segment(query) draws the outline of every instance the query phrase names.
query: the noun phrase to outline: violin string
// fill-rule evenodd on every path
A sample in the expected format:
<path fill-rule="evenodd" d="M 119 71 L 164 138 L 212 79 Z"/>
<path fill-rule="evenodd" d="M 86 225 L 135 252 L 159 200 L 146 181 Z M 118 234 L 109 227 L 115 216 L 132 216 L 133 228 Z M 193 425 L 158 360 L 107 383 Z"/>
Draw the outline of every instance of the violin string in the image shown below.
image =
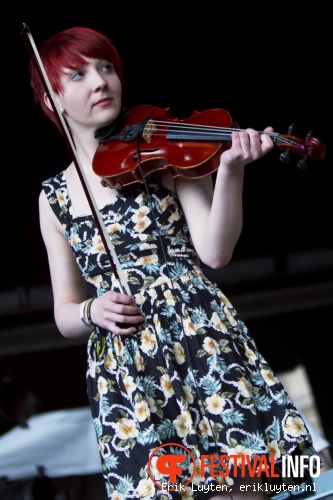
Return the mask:
<path fill-rule="evenodd" d="M 245 129 L 223 127 L 192 124 L 173 123 L 167 122 L 159 121 L 154 123 L 154 135 L 159 133 L 164 135 L 168 133 L 170 129 L 180 133 L 183 132 L 191 132 L 194 136 L 202 134 L 204 140 L 204 134 L 210 135 L 210 136 L 215 134 L 218 141 L 222 133 L 229 135 L 231 140 L 231 132 L 239 132 Z M 266 134 L 270 136 L 276 144 L 277 141 L 287 145 L 296 146 L 302 149 L 303 147 L 296 141 L 291 138 L 283 136 L 276 132 L 269 132 L 259 131 L 259 134 Z"/>

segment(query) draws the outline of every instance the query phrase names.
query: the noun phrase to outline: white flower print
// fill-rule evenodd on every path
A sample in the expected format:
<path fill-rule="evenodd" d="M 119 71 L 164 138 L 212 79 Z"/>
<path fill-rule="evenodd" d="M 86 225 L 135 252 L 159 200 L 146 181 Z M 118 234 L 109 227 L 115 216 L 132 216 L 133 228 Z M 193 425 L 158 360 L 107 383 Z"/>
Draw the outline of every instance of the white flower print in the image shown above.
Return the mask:
<path fill-rule="evenodd" d="M 138 488 L 139 499 L 149 500 L 155 497 L 155 487 L 151 479 L 143 479 L 139 481 Z"/>
<path fill-rule="evenodd" d="M 118 437 L 123 440 L 126 440 L 130 438 L 136 438 L 138 435 L 138 429 L 136 428 L 135 421 L 131 419 L 125 417 L 118 420 L 115 425 L 115 430 L 117 437 Z"/>
<path fill-rule="evenodd" d="M 174 393 L 174 390 L 172 382 L 169 375 L 167 374 L 165 374 L 160 377 L 161 387 L 166 398 L 170 398 Z"/>
<path fill-rule="evenodd" d="M 233 458 L 231 458 L 232 463 L 237 467 L 242 465 L 242 456 L 246 457 L 247 456 L 251 456 L 251 450 L 242 445 L 236 445 L 236 446 L 229 449 L 229 456 L 233 455 L 237 456 L 236 460 Z"/>
<path fill-rule="evenodd" d="M 155 404 L 155 400 L 152 397 L 148 396 L 147 397 L 147 401 L 149 409 L 151 413 L 156 413 L 157 409 Z"/>
<path fill-rule="evenodd" d="M 144 359 L 139 351 L 137 351 L 134 356 L 134 363 L 137 371 L 139 372 L 143 371 L 145 367 L 145 363 Z"/>
<path fill-rule="evenodd" d="M 173 352 L 174 350 L 176 360 L 178 364 L 183 364 L 185 361 L 185 355 L 184 350 L 182 346 L 179 342 L 175 342 L 173 348 Z"/>
<path fill-rule="evenodd" d="M 135 404 L 135 409 L 134 407 L 135 413 L 135 415 L 140 423 L 146 420 L 150 420 L 150 412 L 149 407 L 146 401 L 142 400 L 142 401 Z"/>
<path fill-rule="evenodd" d="M 225 333 L 227 332 L 227 328 L 226 326 L 216 312 L 214 311 L 212 315 L 212 322 L 215 328 L 220 331 Z"/>
<path fill-rule="evenodd" d="M 184 391 L 185 397 L 188 403 L 191 404 L 193 403 L 194 399 L 194 398 L 191 387 L 189 386 L 184 385 L 182 386 Z"/>
<path fill-rule="evenodd" d="M 125 387 L 126 391 L 130 397 L 135 390 L 137 386 L 136 385 L 132 376 L 127 376 L 123 378 L 123 383 Z"/>
<path fill-rule="evenodd" d="M 164 296 L 167 304 L 170 305 L 174 306 L 175 304 L 175 302 L 174 297 L 171 290 L 168 290 L 164 291 Z"/>
<path fill-rule="evenodd" d="M 137 259 L 135 265 L 138 266 L 142 266 L 150 264 L 153 264 L 158 262 L 158 255 L 154 254 L 151 254 Z"/>
<path fill-rule="evenodd" d="M 224 398 L 217 394 L 214 394 L 213 396 L 207 397 L 205 401 L 206 401 L 207 409 L 210 413 L 217 415 L 221 413 L 226 403 Z"/>
<path fill-rule="evenodd" d="M 117 368 L 117 363 L 114 357 L 113 352 L 111 348 L 108 348 L 105 356 L 105 360 L 104 363 L 106 370 L 111 372 Z"/>
<path fill-rule="evenodd" d="M 182 411 L 180 415 L 174 420 L 173 421 L 177 434 L 180 437 L 186 437 L 188 434 L 195 433 L 191 416 L 189 411 Z"/>
<path fill-rule="evenodd" d="M 58 202 L 61 208 L 62 207 L 66 205 L 67 200 L 63 192 L 59 190 L 56 190 L 55 192 Z"/>
<path fill-rule="evenodd" d="M 190 337 L 197 334 L 195 327 L 195 326 L 190 318 L 185 318 L 183 319 L 183 323 L 184 331 L 185 335 Z"/>
<path fill-rule="evenodd" d="M 261 369 L 261 373 L 264 379 L 268 386 L 272 386 L 280 382 L 270 369 Z"/>
<path fill-rule="evenodd" d="M 90 355 L 88 358 L 88 371 L 89 375 L 93 378 L 95 378 L 96 372 L 96 362 Z"/>
<path fill-rule="evenodd" d="M 111 497 L 112 499 L 113 500 L 126 500 L 126 497 L 121 493 L 116 490 L 114 490 Z"/>
<path fill-rule="evenodd" d="M 96 286 L 96 288 L 100 288 L 101 282 L 102 284 L 103 279 L 102 275 L 96 275 L 98 276 L 93 276 L 89 278 L 89 282 Z"/>
<path fill-rule="evenodd" d="M 274 457 L 274 461 L 275 460 L 281 457 L 281 452 L 279 448 L 278 444 L 276 440 L 273 440 L 268 443 L 268 448 L 270 459 L 272 462 L 272 457 Z"/>
<path fill-rule="evenodd" d="M 212 425 L 211 427 L 209 420 L 208 421 L 207 417 L 202 417 L 204 418 L 200 421 L 199 426 L 200 431 L 203 437 L 212 436 Z"/>
<path fill-rule="evenodd" d="M 92 245 L 90 249 L 90 253 L 93 254 L 98 254 L 103 253 L 105 252 L 105 248 L 101 237 L 99 233 L 97 233 L 93 236 L 92 241 Z"/>
<path fill-rule="evenodd" d="M 162 473 L 158 470 L 156 463 L 159 457 L 155 455 L 156 456 L 153 456 L 150 462 L 150 470 L 151 474 L 156 481 L 163 478 L 164 477 Z"/>
<path fill-rule="evenodd" d="M 117 356 L 121 357 L 122 356 L 123 356 L 124 351 L 124 347 L 120 336 L 118 336 L 114 338 L 114 348 Z"/>
<path fill-rule="evenodd" d="M 103 395 L 107 393 L 108 391 L 107 381 L 104 377 L 100 376 L 98 379 L 98 390 L 100 395 Z"/>
<path fill-rule="evenodd" d="M 148 328 L 147 328 L 141 332 L 141 349 L 144 353 L 148 353 L 153 351 L 156 346 L 156 336 L 152 333 L 150 332 Z"/>
<path fill-rule="evenodd" d="M 255 365 L 256 361 L 257 361 L 257 357 L 253 350 L 247 345 L 245 347 L 245 354 L 247 357 L 251 365 Z"/>
<path fill-rule="evenodd" d="M 221 351 L 220 350 L 218 343 L 213 339 L 207 336 L 208 337 L 205 337 L 203 344 L 203 348 L 209 355 L 216 354 L 220 354 Z"/>
<path fill-rule="evenodd" d="M 298 437 L 304 434 L 307 434 L 307 431 L 304 425 L 304 422 L 301 417 L 297 416 L 293 417 L 294 416 L 289 416 L 286 421 L 284 425 L 284 427 L 285 433 L 293 437 Z"/>
<path fill-rule="evenodd" d="M 250 382 L 244 377 L 240 377 L 237 382 L 238 388 L 240 392 L 243 397 L 248 398 L 252 397 L 251 386 Z"/>

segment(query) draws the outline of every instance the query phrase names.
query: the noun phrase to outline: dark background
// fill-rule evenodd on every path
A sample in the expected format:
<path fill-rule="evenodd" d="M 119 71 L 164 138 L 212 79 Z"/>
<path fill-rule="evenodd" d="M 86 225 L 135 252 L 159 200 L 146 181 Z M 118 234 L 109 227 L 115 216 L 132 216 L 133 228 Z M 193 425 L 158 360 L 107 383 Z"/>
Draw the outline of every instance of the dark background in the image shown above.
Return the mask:
<path fill-rule="evenodd" d="M 85 392 L 85 345 L 63 344 L 60 334 L 53 345 L 41 342 L 33 344 L 33 336 L 42 322 L 53 323 L 52 306 L 32 306 L 24 300 L 11 304 L 9 297 L 27 297 L 35 289 L 47 290 L 50 284 L 46 254 L 39 230 L 38 199 L 42 181 L 66 167 L 70 157 L 63 140 L 56 128 L 41 113 L 34 103 L 27 69 L 29 57 L 21 36 L 22 23 L 27 24 L 37 45 L 55 32 L 77 25 L 91 26 L 102 31 L 113 39 L 124 61 L 126 83 L 123 100 L 129 108 L 141 104 L 149 104 L 163 108 L 170 107 L 178 118 L 185 118 L 194 112 L 214 108 L 225 108 L 241 128 L 251 127 L 260 130 L 271 124 L 279 134 L 287 134 L 290 123 L 296 124 L 295 136 L 303 140 L 309 131 L 327 147 L 325 159 L 310 163 L 306 172 L 299 170 L 295 155 L 287 166 L 279 161 L 280 148 L 275 148 L 268 156 L 246 168 L 244 195 L 244 229 L 234 253 L 234 263 L 273 258 L 274 272 L 264 280 L 255 275 L 252 280 L 237 279 L 225 284 L 224 291 L 236 295 L 243 291 L 250 295 L 267 288 L 288 290 L 290 286 L 304 286 L 331 283 L 333 268 L 322 263 L 320 271 L 310 274 L 306 268 L 295 277 L 290 274 L 287 264 L 289 255 L 317 255 L 318 251 L 329 255 L 333 247 L 332 230 L 331 77 L 330 31 L 328 11 L 318 2 L 307 11 L 304 5 L 294 10 L 288 5 L 260 4 L 224 6 L 213 1 L 198 5 L 179 3 L 173 4 L 144 4 L 139 7 L 123 3 L 91 4 L 89 9 L 74 5 L 68 15 L 65 6 L 46 6 L 35 10 L 33 5 L 11 5 L 3 20 L 2 43 L 2 74 L 1 78 L 3 119 L 1 148 L 2 170 L 2 196 L 1 295 L 3 302 L 0 335 L 4 349 L 0 359 L 0 373 L 4 382 L 17 379 L 37 396 L 39 402 L 31 411 L 44 411 L 87 404 Z M 331 381 L 331 359 L 327 346 L 332 334 L 332 300 L 327 296 L 323 302 L 309 309 L 294 307 L 280 314 L 249 315 L 248 324 L 261 349 L 276 370 L 290 369 L 298 362 L 306 363 L 327 435 L 333 442 L 333 431 L 326 393 Z M 9 351 L 4 348 L 14 338 L 10 332 L 30 325 L 31 329 Z M 316 269 L 320 263 L 315 256 L 308 266 Z M 223 274 L 217 278 L 223 283 Z"/>

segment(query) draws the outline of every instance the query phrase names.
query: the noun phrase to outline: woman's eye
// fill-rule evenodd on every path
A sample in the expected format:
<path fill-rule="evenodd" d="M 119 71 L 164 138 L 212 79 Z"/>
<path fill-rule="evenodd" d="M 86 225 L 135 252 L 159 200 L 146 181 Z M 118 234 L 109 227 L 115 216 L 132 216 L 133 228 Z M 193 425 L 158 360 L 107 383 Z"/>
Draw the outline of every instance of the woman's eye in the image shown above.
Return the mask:
<path fill-rule="evenodd" d="M 113 64 L 111 63 L 106 63 L 101 66 L 101 71 L 104 72 L 108 73 L 113 72 L 114 68 Z"/>
<path fill-rule="evenodd" d="M 71 80 L 77 80 L 81 78 L 82 78 L 83 74 L 83 72 L 79 71 L 74 72 L 71 76 Z"/>

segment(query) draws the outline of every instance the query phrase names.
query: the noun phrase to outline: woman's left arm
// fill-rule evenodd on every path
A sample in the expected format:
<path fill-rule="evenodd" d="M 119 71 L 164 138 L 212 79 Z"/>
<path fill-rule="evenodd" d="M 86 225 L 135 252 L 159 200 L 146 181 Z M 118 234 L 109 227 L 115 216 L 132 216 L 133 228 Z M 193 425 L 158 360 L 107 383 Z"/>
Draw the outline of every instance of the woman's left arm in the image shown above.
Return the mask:
<path fill-rule="evenodd" d="M 211 176 L 206 176 L 200 179 L 192 180 L 177 177 L 176 184 L 176 190 L 182 205 L 194 245 L 202 262 L 215 269 L 225 266 L 230 260 L 241 232 L 243 220 L 243 205 L 242 201 L 243 193 L 244 169 L 245 165 L 264 156 L 273 148 L 273 142 L 268 134 L 260 134 L 252 128 L 232 133 L 232 140 L 231 147 L 222 153 L 220 165 L 217 171 L 214 187 Z M 271 127 L 264 130 L 271 132 Z"/>

